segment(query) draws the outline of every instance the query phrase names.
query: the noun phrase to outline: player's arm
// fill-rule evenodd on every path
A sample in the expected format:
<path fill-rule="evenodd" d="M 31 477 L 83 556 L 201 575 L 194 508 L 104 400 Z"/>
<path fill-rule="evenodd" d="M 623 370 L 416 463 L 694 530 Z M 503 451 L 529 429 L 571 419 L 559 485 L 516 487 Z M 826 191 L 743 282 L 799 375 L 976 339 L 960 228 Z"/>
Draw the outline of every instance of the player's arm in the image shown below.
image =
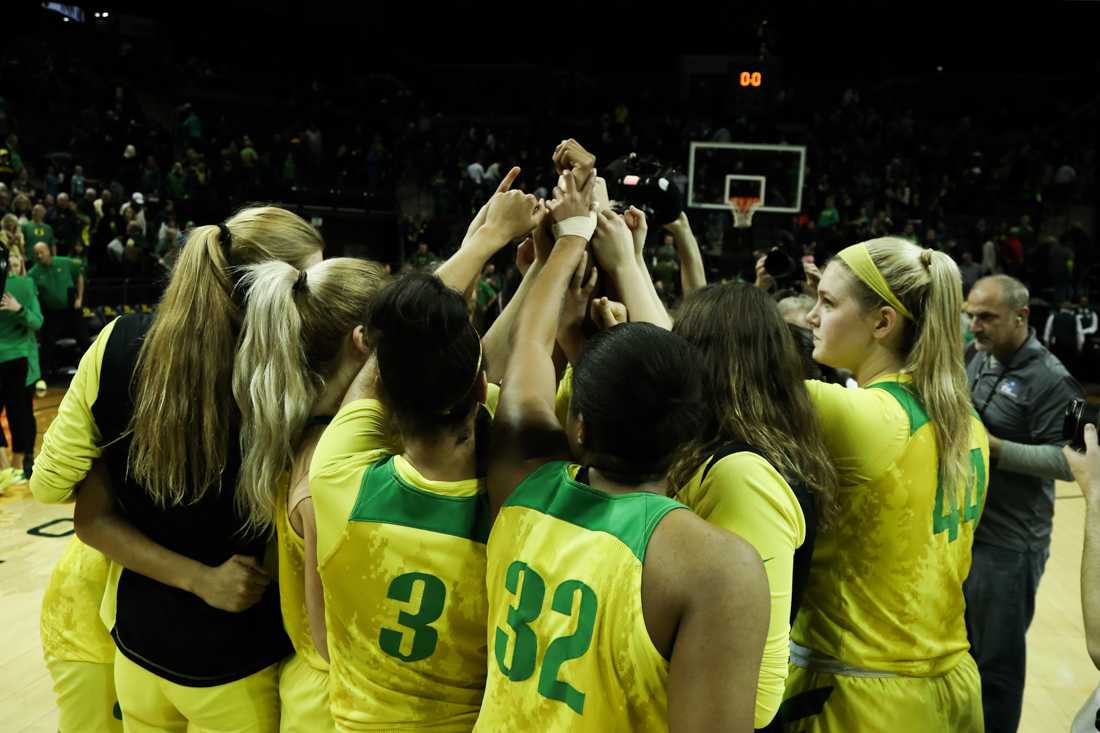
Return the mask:
<path fill-rule="evenodd" d="M 1100 669 L 1100 512 L 1100 447 L 1097 442 L 1097 431 L 1095 425 L 1087 424 L 1084 431 L 1085 453 L 1079 452 L 1066 445 L 1062 450 L 1074 476 L 1086 499 L 1085 534 L 1081 567 L 1081 600 L 1088 653 L 1095 666 Z"/>
<path fill-rule="evenodd" d="M 253 557 L 235 555 L 218 567 L 212 567 L 163 547 L 135 527 L 118 510 L 110 488 L 110 479 L 102 459 L 98 459 L 93 465 L 76 496 L 74 523 L 80 540 L 126 568 L 164 584 L 197 595 L 213 607 L 232 612 L 244 611 L 259 601 L 271 577 Z"/>
<path fill-rule="evenodd" d="M 555 415 L 554 408 L 558 382 L 553 360 L 553 352 L 566 290 L 588 243 L 584 236 L 565 234 L 559 237 L 518 316 L 512 349 L 502 382 L 500 402 L 494 417 L 492 444 L 487 482 L 492 509 L 495 514 L 518 484 L 536 467 L 550 460 L 569 458 L 568 443 Z M 571 171 L 563 173 L 565 188 L 549 206 L 555 223 L 586 218 L 591 206 L 592 176 L 584 189 L 577 189 Z"/>
<path fill-rule="evenodd" d="M 661 629 L 672 630 L 668 651 L 670 666 L 668 679 L 669 731 L 752 731 L 754 727 L 757 681 L 768 627 L 770 605 L 767 579 L 759 556 L 749 544 L 734 535 L 709 524 L 688 511 L 671 511 L 655 529 L 647 550 L 643 580 L 643 604 L 647 610 L 646 626 L 660 635 Z M 663 617 L 650 620 L 651 608 Z M 659 638 L 654 641 L 660 651 L 662 644 Z"/>

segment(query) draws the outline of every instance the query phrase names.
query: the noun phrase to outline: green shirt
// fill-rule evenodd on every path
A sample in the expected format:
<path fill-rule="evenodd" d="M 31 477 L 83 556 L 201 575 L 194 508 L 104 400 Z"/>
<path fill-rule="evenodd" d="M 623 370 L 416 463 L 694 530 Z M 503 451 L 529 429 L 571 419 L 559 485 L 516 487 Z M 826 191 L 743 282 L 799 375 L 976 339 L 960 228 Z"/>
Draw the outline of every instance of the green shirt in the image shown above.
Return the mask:
<path fill-rule="evenodd" d="M 70 258 L 59 256 L 54 256 L 48 268 L 39 263 L 30 269 L 29 275 L 34 281 L 38 288 L 38 293 L 41 305 L 46 310 L 62 310 L 69 307 L 68 292 L 75 288 L 77 280 L 82 273 L 79 265 Z"/>
<path fill-rule="evenodd" d="M 54 235 L 52 227 L 44 222 L 39 224 L 32 221 L 28 221 L 22 226 L 28 252 L 39 242 L 44 242 L 50 245 L 54 245 Z"/>
<path fill-rule="evenodd" d="M 19 312 L 0 311 L 0 363 L 26 357 L 28 361 L 27 385 L 34 384 L 39 377 L 38 352 L 35 334 L 44 323 L 38 300 L 36 283 L 30 277 L 9 275 L 5 291 L 13 296 L 23 307 Z"/>

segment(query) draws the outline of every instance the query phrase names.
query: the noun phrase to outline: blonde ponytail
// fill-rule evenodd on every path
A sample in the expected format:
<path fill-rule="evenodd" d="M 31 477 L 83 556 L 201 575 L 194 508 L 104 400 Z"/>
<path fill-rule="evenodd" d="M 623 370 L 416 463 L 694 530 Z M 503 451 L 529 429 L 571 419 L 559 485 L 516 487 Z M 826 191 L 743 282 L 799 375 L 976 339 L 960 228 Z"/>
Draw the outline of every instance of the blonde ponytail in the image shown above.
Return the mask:
<path fill-rule="evenodd" d="M 252 510 L 246 521 L 246 530 L 256 530 L 270 525 L 274 517 L 274 490 L 280 473 L 291 456 L 318 393 L 318 385 L 309 372 L 302 342 L 302 321 L 295 299 L 299 271 L 286 263 L 270 262 L 244 268 L 240 286 L 248 293 L 240 340 L 233 366 L 233 395 L 241 412 L 240 438 L 242 458 L 238 481 L 238 495 Z M 280 461 L 265 460 L 267 456 L 280 456 Z"/>
<path fill-rule="evenodd" d="M 955 262 L 945 253 L 918 247 L 900 238 L 886 237 L 865 242 L 874 263 L 894 294 L 914 316 L 913 322 L 899 319 L 905 329 L 902 372 L 912 377 L 913 387 L 929 416 L 935 434 L 939 460 L 939 473 L 944 485 L 963 490 L 970 479 L 969 447 L 971 406 L 963 359 L 963 351 L 959 333 L 959 320 L 963 303 L 961 277 Z M 880 307 L 884 303 L 870 288 L 864 286 L 864 307 Z"/>
<path fill-rule="evenodd" d="M 241 413 L 241 467 L 238 479 L 238 495 L 251 509 L 248 528 L 263 529 L 274 519 L 275 489 L 282 473 L 288 470 L 306 424 L 328 377 L 335 371 L 341 349 L 355 327 L 362 324 L 372 296 L 386 282 L 383 268 L 372 262 L 348 258 L 334 258 L 301 271 L 282 262 L 269 262 L 244 268 L 240 286 L 247 292 L 245 313 L 233 369 L 233 394 Z"/>
<path fill-rule="evenodd" d="M 915 338 L 906 359 L 904 371 L 912 375 L 914 386 L 932 422 L 939 453 L 940 473 L 946 487 L 964 488 L 970 479 L 969 447 L 971 406 L 959 330 L 959 321 L 963 300 L 960 274 L 954 261 L 942 252 L 926 250 L 921 258 L 929 277 Z"/>

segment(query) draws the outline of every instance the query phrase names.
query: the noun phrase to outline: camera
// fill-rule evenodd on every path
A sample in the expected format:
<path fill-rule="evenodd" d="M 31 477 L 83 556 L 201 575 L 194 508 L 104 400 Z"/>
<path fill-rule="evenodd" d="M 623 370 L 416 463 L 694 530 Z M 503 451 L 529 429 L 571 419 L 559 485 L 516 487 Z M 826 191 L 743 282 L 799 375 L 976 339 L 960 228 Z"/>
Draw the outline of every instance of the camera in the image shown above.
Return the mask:
<path fill-rule="evenodd" d="M 782 289 L 796 284 L 806 278 L 802 260 L 794 257 L 782 247 L 776 246 L 767 253 L 764 264 L 765 271 L 775 280 L 777 288 Z"/>
<path fill-rule="evenodd" d="M 1088 404 L 1084 399 L 1073 399 L 1066 409 L 1063 424 L 1062 437 L 1070 442 L 1071 447 L 1080 450 L 1084 449 L 1084 426 L 1090 423 L 1094 425 L 1100 424 L 1100 406 Z"/>
<path fill-rule="evenodd" d="M 609 198 L 622 205 L 617 210 L 634 206 L 645 211 L 648 218 L 658 225 L 668 224 L 676 220 L 683 209 L 681 192 L 672 180 L 675 168 L 663 164 L 652 157 L 640 157 L 634 152 L 613 161 L 600 171 L 607 182 Z"/>

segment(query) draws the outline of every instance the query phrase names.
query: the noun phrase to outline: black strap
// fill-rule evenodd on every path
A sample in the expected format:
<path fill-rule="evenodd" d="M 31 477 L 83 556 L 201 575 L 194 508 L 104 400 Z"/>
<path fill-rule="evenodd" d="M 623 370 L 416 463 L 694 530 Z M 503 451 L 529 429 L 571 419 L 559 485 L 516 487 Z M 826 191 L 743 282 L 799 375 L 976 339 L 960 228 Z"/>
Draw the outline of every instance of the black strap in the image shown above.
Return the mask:
<path fill-rule="evenodd" d="M 303 432 L 307 431 L 318 426 L 327 426 L 334 419 L 334 415 L 315 415 L 310 417 L 309 418 L 303 428 Z"/>
<path fill-rule="evenodd" d="M 794 481 L 789 484 L 803 512 L 806 529 L 806 535 L 803 543 L 794 553 L 792 573 L 792 591 L 790 623 L 793 624 L 799 610 L 802 596 L 808 582 L 817 531 L 816 510 L 816 501 L 813 493 L 801 481 Z M 735 441 L 721 445 L 712 455 L 705 467 L 701 479 L 704 480 L 715 464 L 724 458 L 737 453 L 752 452 L 768 460 L 760 449 L 745 442 Z"/>
<path fill-rule="evenodd" d="M 809 690 L 791 697 L 782 702 L 773 720 L 766 727 L 756 730 L 766 733 L 780 733 L 787 725 L 821 713 L 834 688 L 830 686 Z"/>

